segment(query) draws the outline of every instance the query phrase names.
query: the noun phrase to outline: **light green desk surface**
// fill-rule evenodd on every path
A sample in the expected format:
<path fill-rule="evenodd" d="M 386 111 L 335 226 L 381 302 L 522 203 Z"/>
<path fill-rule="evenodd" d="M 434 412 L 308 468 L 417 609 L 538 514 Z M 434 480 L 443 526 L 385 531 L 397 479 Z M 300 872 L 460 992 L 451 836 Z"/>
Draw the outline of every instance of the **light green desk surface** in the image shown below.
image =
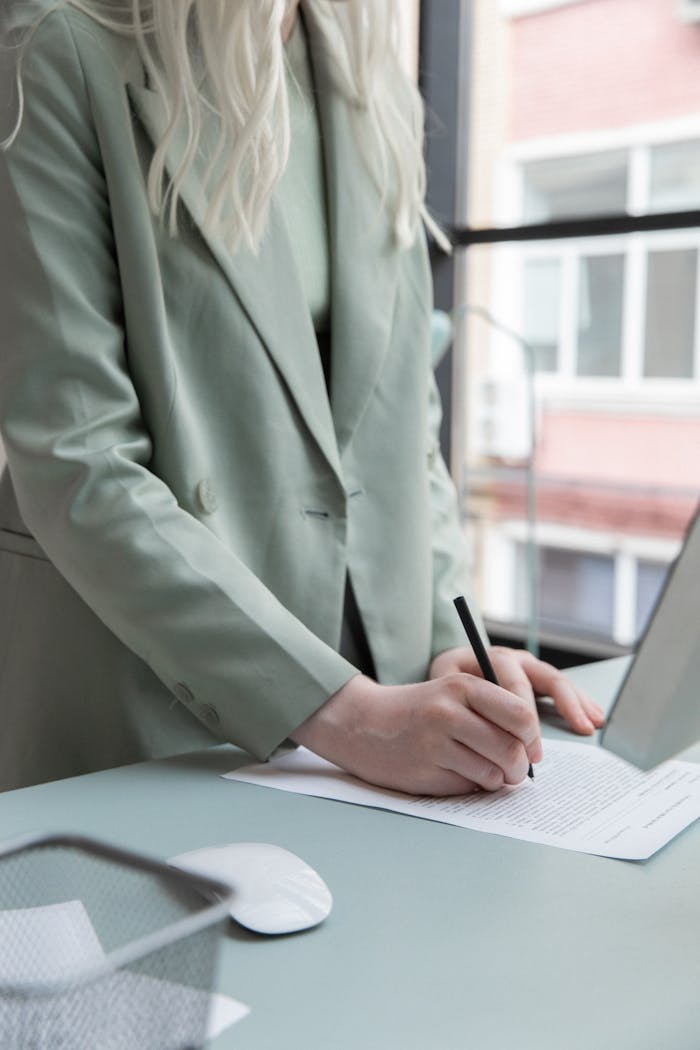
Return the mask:
<path fill-rule="evenodd" d="M 0 839 L 33 830 L 81 831 L 160 858 L 198 847 L 242 840 L 274 841 L 300 854 L 324 876 L 335 897 L 334 911 L 324 925 L 304 934 L 269 940 L 231 928 L 224 945 L 219 988 L 250 1005 L 253 1013 L 210 1045 L 215 1050 L 472 1050 L 700 1050 L 700 822 L 688 829 L 647 862 L 623 862 L 560 850 L 389 813 L 225 781 L 216 776 L 248 760 L 233 748 L 223 747 L 0 795 Z M 618 660 L 577 669 L 574 675 L 603 703 L 611 696 L 625 664 Z"/>

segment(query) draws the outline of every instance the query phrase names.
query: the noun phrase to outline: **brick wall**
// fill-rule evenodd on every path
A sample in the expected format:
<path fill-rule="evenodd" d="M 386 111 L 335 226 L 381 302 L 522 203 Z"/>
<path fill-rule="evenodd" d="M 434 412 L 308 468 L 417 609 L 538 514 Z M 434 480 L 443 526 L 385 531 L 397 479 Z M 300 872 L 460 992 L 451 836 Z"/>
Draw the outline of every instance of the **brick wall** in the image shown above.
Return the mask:
<path fill-rule="evenodd" d="M 700 24 L 686 24 L 677 18 L 675 0 L 586 0 L 580 3 L 512 20 L 513 83 L 517 88 L 512 100 L 510 137 L 515 140 L 604 129 L 672 118 L 700 111 Z"/>

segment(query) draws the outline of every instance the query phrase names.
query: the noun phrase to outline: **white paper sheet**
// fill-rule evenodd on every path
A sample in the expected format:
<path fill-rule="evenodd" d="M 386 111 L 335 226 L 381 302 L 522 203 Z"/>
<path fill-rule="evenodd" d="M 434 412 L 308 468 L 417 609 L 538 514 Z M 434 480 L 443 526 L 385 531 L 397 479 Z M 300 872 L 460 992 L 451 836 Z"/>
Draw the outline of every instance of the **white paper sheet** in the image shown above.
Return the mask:
<path fill-rule="evenodd" d="M 212 1039 L 248 1014 L 249 1008 L 235 999 L 126 970 L 121 970 L 86 985 L 76 978 L 74 997 L 48 1003 L 42 1013 L 42 997 L 0 999 L 0 1030 L 3 1034 L 2 1050 L 25 1050 L 28 1028 L 34 1050 L 54 1050 L 57 1045 L 71 1045 L 79 1034 L 82 1020 L 92 1019 L 90 1030 L 94 1035 L 94 1017 L 102 1016 L 105 1026 L 98 1039 L 102 1050 L 129 1045 L 130 1050 L 152 1050 L 163 1045 L 177 1046 L 180 1019 L 186 1024 L 198 1024 L 197 1018 L 207 1016 L 206 1039 Z M 104 960 L 104 951 L 86 909 L 79 899 L 44 906 L 0 911 L 0 985 L 10 986 L 36 982 L 50 986 L 69 977 L 71 969 L 79 974 Z M 115 1032 L 110 1019 L 120 1001 L 129 1005 L 117 1011 L 122 1021 L 133 1026 L 133 1032 Z M 185 1038 L 186 1045 L 191 1045 L 191 1039 Z"/>
<path fill-rule="evenodd" d="M 49 905 L 0 911 L 0 983 L 10 985 L 38 982 L 50 984 L 62 980 L 70 970 L 81 971 L 103 960 L 104 952 L 84 905 L 81 900 L 69 900 Z"/>
<path fill-rule="evenodd" d="M 227 996 L 215 992 L 210 998 L 210 1010 L 206 1034 L 208 1040 L 214 1039 L 226 1029 L 239 1021 L 249 1014 L 250 1008 L 239 1001 Z"/>
<path fill-rule="evenodd" d="M 445 798 L 418 797 L 369 786 L 301 747 L 266 763 L 246 766 L 224 775 L 226 779 L 369 806 L 538 843 L 620 859 L 646 859 L 700 816 L 700 765 L 679 761 L 667 762 L 646 773 L 595 746 L 548 739 L 544 742 L 544 760 L 535 767 L 535 780 L 495 792 Z"/>

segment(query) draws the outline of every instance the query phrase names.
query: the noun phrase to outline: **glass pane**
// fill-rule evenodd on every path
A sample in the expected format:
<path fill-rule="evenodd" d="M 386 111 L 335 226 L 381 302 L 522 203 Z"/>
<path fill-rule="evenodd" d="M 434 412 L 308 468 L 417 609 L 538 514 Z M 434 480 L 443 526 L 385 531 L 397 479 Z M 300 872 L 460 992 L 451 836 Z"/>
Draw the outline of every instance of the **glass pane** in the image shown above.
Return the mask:
<path fill-rule="evenodd" d="M 540 550 L 539 611 L 540 626 L 545 630 L 559 632 L 565 631 L 610 637 L 614 621 L 614 561 L 611 557 L 543 546 Z M 517 606 L 524 620 L 527 607 L 527 572 L 525 547 L 521 546 L 519 554 Z"/>
<path fill-rule="evenodd" d="M 579 261 L 578 286 L 578 335 L 577 374 L 581 376 L 615 376 L 620 374 L 622 334 L 622 312 L 624 269 L 624 256 L 617 254 L 584 258 Z"/>
<path fill-rule="evenodd" d="M 644 376 L 651 377 L 691 378 L 693 373 L 695 330 L 697 252 L 694 248 L 682 250 L 650 252 L 648 259 Z"/>
<path fill-rule="evenodd" d="M 692 209 L 700 207 L 700 140 L 695 140 L 659 145 L 651 149 L 650 168 L 650 211 L 666 211 Z"/>
<path fill-rule="evenodd" d="M 543 624 L 550 624 L 608 635 L 612 632 L 614 613 L 614 564 L 612 558 L 562 550 L 544 548 L 541 552 L 540 571 L 540 617 Z"/>
<path fill-rule="evenodd" d="M 644 630 L 661 590 L 669 566 L 664 563 L 645 561 L 638 562 L 635 622 L 636 634 L 638 638 Z"/>
<path fill-rule="evenodd" d="M 523 540 L 533 526 L 527 507 L 536 506 L 535 528 L 545 549 L 562 553 L 543 555 L 542 612 L 546 631 L 570 640 L 604 638 L 615 643 L 607 555 L 617 563 L 617 554 L 682 535 L 700 492 L 700 458 L 689 451 L 700 446 L 700 382 L 695 378 L 668 392 L 642 378 L 643 338 L 636 344 L 638 380 L 592 379 L 577 373 L 575 357 L 578 333 L 577 253 L 589 245 L 568 243 L 568 259 L 533 254 L 533 246 L 475 246 L 459 256 L 464 281 L 457 307 L 480 307 L 480 312 L 466 310 L 461 321 L 454 392 L 454 473 L 463 501 L 463 512 L 473 554 L 476 589 L 492 633 L 498 636 L 498 625 L 518 625 L 524 636 L 529 613 L 527 576 Z M 559 370 L 536 374 L 533 387 L 527 379 L 522 337 L 552 339 L 555 313 L 560 314 Z M 625 644 L 634 636 L 635 615 L 640 623 L 650 599 L 644 576 L 639 585 L 639 613 L 630 587 Z M 586 257 L 594 276 L 598 262 L 617 266 L 638 240 L 621 238 L 615 255 Z M 646 307 L 643 278 L 637 289 L 637 327 L 643 336 Z M 537 497 L 527 499 L 528 462 L 532 463 Z M 593 307 L 586 332 L 595 330 L 597 294 L 586 292 Z M 533 303 L 533 295 L 556 296 L 556 308 Z M 528 405 L 534 392 L 535 451 Z"/>
<path fill-rule="evenodd" d="M 596 216 L 606 213 L 618 213 L 626 211 L 627 183 L 627 154 L 623 151 L 566 157 L 528 163 L 523 166 L 524 190 L 523 221 L 538 222 L 570 217 Z"/>
<path fill-rule="evenodd" d="M 559 331 L 560 273 L 560 262 L 555 259 L 531 259 L 524 264 L 523 298 L 523 333 L 525 339 L 533 349 L 536 370 L 542 372 L 551 372 L 557 369 Z"/>
<path fill-rule="evenodd" d="M 635 235 L 470 247 L 459 264 L 458 303 L 482 308 L 481 316 L 463 314 L 456 342 L 452 462 L 470 535 L 478 594 L 493 634 L 525 636 L 527 585 L 522 544 L 532 530 L 550 554 L 543 555 L 543 609 L 550 633 L 590 652 L 604 632 L 611 643 L 630 640 L 654 589 L 642 568 L 635 608 L 635 551 L 646 551 L 664 561 L 665 542 L 682 536 L 700 487 L 700 391 L 700 374 L 690 372 L 694 328 L 700 328 L 694 280 L 700 243 L 700 228 Z M 458 173 L 460 222 L 478 229 L 565 218 L 700 207 L 700 94 L 696 89 L 700 64 L 700 30 L 678 19 L 677 0 L 585 0 L 515 4 L 492 0 L 470 0 L 465 66 L 460 72 L 465 104 L 465 168 Z M 622 604 L 613 618 L 608 556 L 618 568 L 616 584 Z M 526 373 L 523 340 L 534 347 L 537 367 L 533 383 Z M 538 492 L 528 500 L 527 477 L 534 475 Z"/>

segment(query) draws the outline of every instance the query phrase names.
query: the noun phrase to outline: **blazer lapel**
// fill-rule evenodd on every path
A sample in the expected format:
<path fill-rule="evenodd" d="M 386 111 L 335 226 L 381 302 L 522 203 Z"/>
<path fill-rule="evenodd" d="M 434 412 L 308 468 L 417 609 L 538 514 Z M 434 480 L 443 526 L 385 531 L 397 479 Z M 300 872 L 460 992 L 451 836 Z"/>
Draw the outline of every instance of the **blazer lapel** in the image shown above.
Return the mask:
<path fill-rule="evenodd" d="M 358 131 L 352 125 L 351 107 L 335 88 L 324 29 L 310 5 L 304 12 L 310 43 L 324 148 L 331 246 L 331 406 L 340 453 L 348 446 L 375 386 L 390 337 L 398 273 L 398 255 L 390 225 L 382 207 L 381 196 L 359 153 Z"/>
<path fill-rule="evenodd" d="M 273 203 L 267 232 L 256 256 L 245 247 L 232 254 L 222 241 L 205 233 L 202 227 L 205 211 L 203 176 L 206 166 L 207 140 L 182 188 L 182 199 L 214 257 L 229 281 L 241 305 L 276 364 L 307 426 L 336 474 L 340 476 L 338 449 L 314 330 L 299 279 L 283 216 Z M 154 144 L 160 140 L 167 125 L 158 94 L 133 82 L 126 86 L 135 111 Z M 171 174 L 184 150 L 184 136 L 176 138 L 166 163 Z"/>

